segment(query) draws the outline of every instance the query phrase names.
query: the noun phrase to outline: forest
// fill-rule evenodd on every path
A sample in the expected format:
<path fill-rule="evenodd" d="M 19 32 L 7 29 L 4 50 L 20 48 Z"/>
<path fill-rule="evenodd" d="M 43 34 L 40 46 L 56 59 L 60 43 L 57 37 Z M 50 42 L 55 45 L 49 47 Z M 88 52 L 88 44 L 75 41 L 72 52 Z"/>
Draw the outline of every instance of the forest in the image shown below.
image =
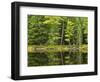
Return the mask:
<path fill-rule="evenodd" d="M 28 15 L 28 49 L 28 66 L 42 66 L 57 65 L 61 65 L 78 64 L 87 64 L 87 60 L 88 42 L 88 19 L 87 17 L 83 17 L 65 16 L 55 16 L 37 15 Z"/>

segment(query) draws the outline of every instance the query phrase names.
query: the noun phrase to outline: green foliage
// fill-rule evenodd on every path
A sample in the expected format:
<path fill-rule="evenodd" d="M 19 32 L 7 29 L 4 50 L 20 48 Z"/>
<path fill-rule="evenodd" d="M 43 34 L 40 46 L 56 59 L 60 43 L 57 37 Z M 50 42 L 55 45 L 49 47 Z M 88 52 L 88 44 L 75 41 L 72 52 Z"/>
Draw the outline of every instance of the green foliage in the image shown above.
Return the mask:
<path fill-rule="evenodd" d="M 62 44 L 61 41 L 62 39 L 63 43 L 63 44 L 67 44 L 74 45 L 72 44 L 78 45 L 83 44 L 87 44 L 87 31 L 88 21 L 87 17 L 71 17 L 55 16 L 39 16 L 29 15 L 28 18 L 28 44 L 31 45 L 53 45 Z"/>
<path fill-rule="evenodd" d="M 87 63 L 87 59 L 86 61 L 87 56 L 84 56 L 85 61 L 83 62 L 79 62 L 82 61 L 77 59 L 81 59 L 81 53 L 79 52 L 70 53 L 69 49 L 73 51 L 76 49 L 80 51 L 87 52 L 87 47 L 88 41 L 87 43 L 88 29 L 88 18 L 86 17 L 81 17 L 63 16 L 50 16 L 32 15 L 28 15 L 28 46 L 28 50 L 33 53 L 29 53 L 28 65 L 30 66 L 34 65 L 35 66 L 55 65 L 70 64 L 75 64 L 84 63 L 84 62 Z M 41 52 L 40 54 L 39 50 L 45 51 L 45 53 Z M 71 58 L 69 54 L 73 54 L 73 56 Z M 76 58 L 76 53 L 77 53 L 79 57 L 77 57 Z M 69 51 L 69 53 L 65 53 L 65 51 Z M 54 49 L 52 50 L 47 50 L 49 49 Z M 63 56 L 61 55 L 66 54 Z M 34 52 L 37 51 L 39 52 Z M 86 46 L 83 46 L 84 45 Z"/>

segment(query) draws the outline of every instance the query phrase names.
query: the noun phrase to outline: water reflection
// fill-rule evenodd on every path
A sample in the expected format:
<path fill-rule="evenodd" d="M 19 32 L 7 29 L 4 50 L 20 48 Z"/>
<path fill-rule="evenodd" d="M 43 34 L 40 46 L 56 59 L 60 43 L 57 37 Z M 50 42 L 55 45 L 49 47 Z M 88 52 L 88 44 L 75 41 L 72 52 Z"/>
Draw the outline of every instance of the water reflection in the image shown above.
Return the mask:
<path fill-rule="evenodd" d="M 88 61 L 87 57 L 87 53 L 86 52 L 82 52 L 78 50 L 73 51 L 69 50 L 71 51 L 63 52 L 44 52 L 46 53 L 40 52 L 32 53 L 28 53 L 28 66 L 45 66 L 60 65 L 72 65 L 83 64 L 87 64 L 88 62 L 86 61 Z"/>

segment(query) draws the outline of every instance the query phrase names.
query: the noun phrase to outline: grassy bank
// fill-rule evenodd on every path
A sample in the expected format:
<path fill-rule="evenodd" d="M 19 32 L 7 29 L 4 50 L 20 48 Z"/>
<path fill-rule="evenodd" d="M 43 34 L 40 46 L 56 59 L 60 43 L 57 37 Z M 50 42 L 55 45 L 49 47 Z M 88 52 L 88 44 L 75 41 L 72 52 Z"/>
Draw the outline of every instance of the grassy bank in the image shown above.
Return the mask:
<path fill-rule="evenodd" d="M 28 47 L 28 51 L 29 53 L 40 52 L 61 52 L 70 51 L 68 50 L 74 51 L 78 50 L 82 52 L 87 52 L 88 46 L 86 45 L 77 46 L 73 45 L 69 46 L 70 45 L 45 45 L 47 46 L 41 45 L 29 45 Z"/>

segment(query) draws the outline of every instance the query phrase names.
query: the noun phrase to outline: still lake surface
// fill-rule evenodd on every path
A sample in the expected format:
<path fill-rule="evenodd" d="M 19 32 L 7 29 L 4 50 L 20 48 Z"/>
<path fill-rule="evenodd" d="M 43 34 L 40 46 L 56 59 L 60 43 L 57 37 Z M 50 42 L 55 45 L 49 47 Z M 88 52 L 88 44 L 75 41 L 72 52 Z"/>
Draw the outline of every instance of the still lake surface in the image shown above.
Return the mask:
<path fill-rule="evenodd" d="M 72 51 L 60 52 L 42 52 L 28 53 L 28 64 L 29 68 L 31 66 L 46 66 L 61 65 L 72 65 L 87 64 L 88 62 L 88 54 L 86 52 L 82 52 L 78 50 L 72 50 L 74 51 L 70 50 Z"/>

